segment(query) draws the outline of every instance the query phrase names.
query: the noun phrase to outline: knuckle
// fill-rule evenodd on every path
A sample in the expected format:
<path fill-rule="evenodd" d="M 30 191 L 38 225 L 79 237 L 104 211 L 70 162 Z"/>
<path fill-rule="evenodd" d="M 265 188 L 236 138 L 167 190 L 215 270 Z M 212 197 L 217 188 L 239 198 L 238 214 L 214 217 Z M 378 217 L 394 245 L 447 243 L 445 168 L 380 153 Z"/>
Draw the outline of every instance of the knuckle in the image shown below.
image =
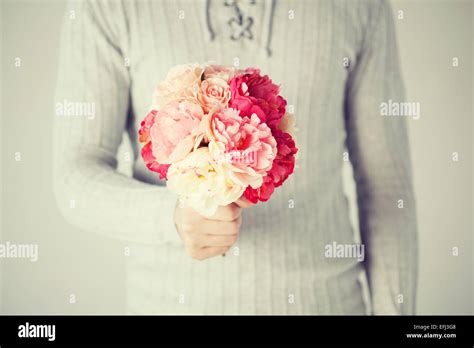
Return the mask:
<path fill-rule="evenodd" d="M 202 260 L 202 254 L 196 249 L 192 248 L 188 250 L 188 255 L 192 258 L 196 260 Z"/>
<path fill-rule="evenodd" d="M 197 235 L 193 233 L 184 233 L 183 235 L 183 239 L 184 243 L 188 248 L 192 249 L 196 249 L 200 247 L 201 245 L 200 241 Z"/>
<path fill-rule="evenodd" d="M 206 256 L 201 253 L 198 253 L 196 257 L 195 256 L 195 260 L 200 261 L 202 261 L 206 259 Z"/>
<path fill-rule="evenodd" d="M 239 232 L 240 226 L 238 222 L 237 222 L 233 224 L 232 225 L 230 228 L 231 235 L 237 235 Z"/>
<path fill-rule="evenodd" d="M 233 236 L 229 236 L 227 240 L 227 241 L 229 245 L 233 245 L 237 240 L 237 236 L 235 235 L 231 235 Z"/>
<path fill-rule="evenodd" d="M 231 219 L 234 220 L 238 219 L 240 216 L 241 212 L 241 208 L 235 205 L 233 205 L 231 209 Z"/>
<path fill-rule="evenodd" d="M 186 223 L 182 223 L 180 227 L 181 231 L 185 233 L 189 233 L 193 231 L 194 227 L 194 226 L 190 224 L 185 222 Z"/>
<path fill-rule="evenodd" d="M 198 249 L 198 248 L 196 244 L 193 240 L 186 240 L 185 243 L 185 247 L 188 253 L 193 253 L 197 251 Z"/>
<path fill-rule="evenodd" d="M 194 248 L 190 247 L 189 243 L 185 243 L 185 249 L 186 253 L 190 256 L 192 256 L 194 252 Z"/>
<path fill-rule="evenodd" d="M 188 234 L 184 234 L 182 240 L 183 238 L 183 241 L 187 248 L 188 247 L 192 247 L 193 241 L 193 240 Z"/>
<path fill-rule="evenodd" d="M 197 249 L 201 246 L 198 240 L 194 238 L 190 238 L 189 243 L 190 248 L 198 250 Z"/>

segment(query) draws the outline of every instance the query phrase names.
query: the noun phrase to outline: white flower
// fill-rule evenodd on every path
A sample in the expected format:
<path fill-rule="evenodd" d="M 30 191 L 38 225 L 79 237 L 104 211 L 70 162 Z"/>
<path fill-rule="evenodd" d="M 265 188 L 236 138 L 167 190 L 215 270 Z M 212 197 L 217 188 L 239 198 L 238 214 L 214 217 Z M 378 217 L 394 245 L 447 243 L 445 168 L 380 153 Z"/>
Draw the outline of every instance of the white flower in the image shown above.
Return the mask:
<path fill-rule="evenodd" d="M 196 96 L 201 84 L 201 79 L 204 69 L 199 64 L 195 63 L 193 64 L 189 64 L 174 66 L 168 73 L 166 79 L 157 86 L 154 95 L 154 100 L 152 106 L 153 109 L 158 109 L 170 102 L 186 100 L 194 101 L 196 100 Z"/>
<path fill-rule="evenodd" d="M 225 206 L 238 200 L 242 195 L 245 189 L 245 185 L 229 170 L 221 163 L 214 162 L 207 147 L 202 147 L 192 152 L 184 159 L 171 165 L 168 170 L 167 178 L 168 176 L 167 186 L 174 192 L 180 195 L 184 202 L 201 214 L 205 216 L 211 216 L 215 213 L 219 206 Z"/>

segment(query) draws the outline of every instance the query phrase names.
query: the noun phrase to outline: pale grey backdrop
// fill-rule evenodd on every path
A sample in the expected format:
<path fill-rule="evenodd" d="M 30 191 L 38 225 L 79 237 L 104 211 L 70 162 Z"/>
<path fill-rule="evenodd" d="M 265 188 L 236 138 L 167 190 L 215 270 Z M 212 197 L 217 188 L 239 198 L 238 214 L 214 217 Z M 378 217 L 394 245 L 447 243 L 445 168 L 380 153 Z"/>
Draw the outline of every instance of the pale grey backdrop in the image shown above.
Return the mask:
<path fill-rule="evenodd" d="M 58 213 L 52 192 L 51 134 L 54 115 L 53 95 L 55 82 L 59 33 L 65 6 L 65 1 L 35 1 L 1 0 L 1 142 L 1 189 L 0 242 L 39 243 L 39 260 L 35 263 L 21 259 L 0 259 L 0 313 L 122 313 L 124 308 L 124 248 L 121 243 L 69 226 Z M 420 236 L 420 272 L 417 310 L 419 314 L 473 314 L 473 184 L 472 180 L 473 160 L 473 50 L 473 0 L 397 0 L 392 2 L 397 27 L 403 69 L 409 101 L 421 103 L 421 119 L 409 121 Z M 350 168 L 346 168 L 346 185 L 350 201 L 354 203 L 354 189 L 350 174 Z M 459 153 L 459 161 L 452 161 L 453 152 Z M 21 58 L 21 67 L 15 67 L 15 58 Z M 457 247 L 460 255 L 454 257 L 452 249 Z M 16 161 L 14 155 L 21 152 L 21 161 Z M 356 224 L 356 210 L 353 206 L 352 217 Z M 452 66 L 454 56 L 460 65 Z"/>

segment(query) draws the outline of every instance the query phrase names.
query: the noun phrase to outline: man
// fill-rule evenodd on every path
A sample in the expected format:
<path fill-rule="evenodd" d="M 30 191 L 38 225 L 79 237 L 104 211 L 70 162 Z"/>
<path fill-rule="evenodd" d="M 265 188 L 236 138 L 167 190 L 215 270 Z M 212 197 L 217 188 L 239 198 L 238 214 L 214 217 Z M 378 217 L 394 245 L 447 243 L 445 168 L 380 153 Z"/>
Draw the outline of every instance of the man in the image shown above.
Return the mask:
<path fill-rule="evenodd" d="M 373 314 L 412 314 L 414 310 L 417 258 L 415 210 L 407 135 L 403 118 L 384 117 L 380 113 L 380 104 L 389 100 L 403 101 L 403 94 L 393 22 L 387 0 L 343 1 L 266 1 L 262 0 L 222 1 L 157 0 L 148 2 L 116 1 L 90 1 L 72 3 L 68 11 L 74 11 L 74 18 L 66 17 L 62 42 L 57 99 L 95 103 L 95 118 L 62 118 L 57 120 L 55 135 L 55 182 L 59 206 L 68 220 L 80 227 L 124 240 L 130 249 L 127 270 L 127 313 L 267 314 L 365 314 L 369 308 Z M 190 209 L 176 204 L 177 198 L 154 173 L 147 170 L 140 157 L 137 130 L 150 105 L 154 88 L 172 66 L 185 63 L 206 61 L 260 69 L 279 83 L 297 122 L 298 167 L 292 177 L 274 193 L 270 201 L 243 209 L 235 205 L 222 207 L 212 219 L 206 219 Z M 361 240 L 365 247 L 365 262 L 355 257 L 325 257 L 326 245 L 354 245 L 356 241 L 349 219 L 348 206 L 342 187 L 342 164 L 346 151 L 353 165 L 357 187 Z M 117 151 L 125 129 L 130 137 L 134 156 L 132 178 L 117 173 Z M 370 287 L 370 304 L 365 304 L 360 279 L 365 273 Z M 75 199 L 75 209 L 69 209 L 70 199 Z"/>

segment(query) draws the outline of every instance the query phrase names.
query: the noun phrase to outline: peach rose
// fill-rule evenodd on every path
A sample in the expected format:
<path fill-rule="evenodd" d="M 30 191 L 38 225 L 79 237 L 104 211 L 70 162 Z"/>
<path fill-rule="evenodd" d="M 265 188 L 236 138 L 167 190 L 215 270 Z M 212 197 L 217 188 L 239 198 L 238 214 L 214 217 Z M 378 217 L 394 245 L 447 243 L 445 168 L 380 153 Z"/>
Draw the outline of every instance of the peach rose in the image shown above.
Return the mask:
<path fill-rule="evenodd" d="M 157 111 L 153 125 L 150 130 L 150 135 L 152 142 L 152 153 L 158 163 L 163 164 L 168 164 L 173 163 L 182 159 L 195 147 L 195 143 L 201 139 L 199 126 L 203 116 L 202 108 L 197 104 L 187 101 L 173 102 L 166 105 Z"/>
<path fill-rule="evenodd" d="M 216 108 L 224 107 L 228 104 L 230 97 L 230 89 L 228 83 L 223 79 L 219 77 L 212 77 L 202 81 L 200 88 L 197 94 L 197 99 L 203 108 L 204 112 L 208 113 L 211 109 Z"/>
<path fill-rule="evenodd" d="M 277 130 L 278 129 L 289 134 L 294 138 L 297 130 L 295 124 L 295 119 L 294 115 L 287 112 L 284 115 L 277 126 Z"/>
<path fill-rule="evenodd" d="M 156 109 L 172 101 L 190 100 L 194 100 L 196 94 L 200 87 L 202 75 L 204 70 L 199 64 L 195 63 L 196 64 L 179 65 L 174 67 L 169 71 L 165 80 L 157 86 L 154 96 L 153 106 L 152 108 Z"/>

